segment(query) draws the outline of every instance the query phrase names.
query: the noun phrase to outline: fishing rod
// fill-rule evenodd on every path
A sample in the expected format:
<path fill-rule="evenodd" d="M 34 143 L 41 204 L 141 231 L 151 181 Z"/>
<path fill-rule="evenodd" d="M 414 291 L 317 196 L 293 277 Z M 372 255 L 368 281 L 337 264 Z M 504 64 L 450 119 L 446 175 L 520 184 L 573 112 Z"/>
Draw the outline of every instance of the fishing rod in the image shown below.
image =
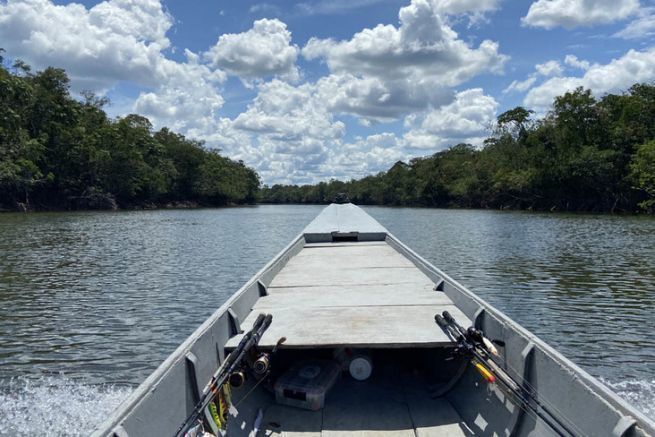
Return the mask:
<path fill-rule="evenodd" d="M 174 435 L 177 437 L 183 436 L 184 434 L 198 418 L 207 407 L 218 395 L 222 386 L 226 383 L 232 374 L 242 366 L 242 362 L 250 350 L 256 346 L 264 333 L 270 325 L 272 320 L 272 315 L 259 314 L 255 321 L 251 330 L 245 333 L 237 346 L 226 358 L 222 364 L 214 374 L 211 379 L 201 398 L 194 407 L 192 412 L 178 429 Z"/>
<path fill-rule="evenodd" d="M 460 325 L 456 321 L 448 311 L 444 311 L 441 315 L 435 315 L 435 321 L 446 333 L 458 343 L 458 351 L 474 357 L 474 365 L 486 380 L 491 383 L 498 381 L 524 406 L 528 408 L 541 419 L 554 431 L 560 436 L 564 437 L 568 435 L 575 436 L 576 434 L 537 399 L 534 393 L 527 392 L 520 384 L 504 371 L 491 359 L 490 355 L 498 356 L 498 352 L 492 342 L 484 336 L 483 332 L 472 327 L 465 329 Z"/>

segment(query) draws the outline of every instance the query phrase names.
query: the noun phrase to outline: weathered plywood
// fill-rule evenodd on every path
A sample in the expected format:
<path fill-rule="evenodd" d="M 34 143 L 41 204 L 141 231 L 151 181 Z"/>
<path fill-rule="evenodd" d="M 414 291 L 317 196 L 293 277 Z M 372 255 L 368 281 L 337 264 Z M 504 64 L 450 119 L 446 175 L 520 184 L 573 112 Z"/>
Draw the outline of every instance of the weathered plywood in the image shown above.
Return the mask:
<path fill-rule="evenodd" d="M 300 287 L 323 286 L 336 286 L 402 284 L 414 284 L 418 287 L 433 283 L 424 274 L 414 267 L 406 268 L 379 268 L 357 269 L 346 269 L 334 270 L 330 269 L 320 270 L 284 270 L 271 281 L 270 287 Z"/>
<path fill-rule="evenodd" d="M 273 347 L 282 336 L 287 339 L 283 346 L 300 348 L 349 346 L 372 347 L 425 347 L 450 344 L 451 340 L 434 323 L 434 315 L 448 309 L 466 327 L 471 323 L 445 294 L 434 290 L 434 283 L 407 259 L 388 244 L 335 243 L 306 247 L 288 262 L 267 287 L 267 295 L 258 300 L 247 320 L 242 323 L 244 329 L 250 326 L 259 313 L 272 313 L 273 323 L 259 343 L 263 347 Z M 236 345 L 239 339 L 239 335 L 228 342 L 228 347 Z"/>
<path fill-rule="evenodd" d="M 444 293 L 435 291 L 432 284 L 396 284 L 392 285 L 365 285 L 343 286 L 294 287 L 282 288 L 268 288 L 269 295 L 259 299 L 254 307 L 255 310 L 262 310 L 268 308 L 310 307 L 341 307 L 364 306 L 393 306 L 416 305 L 449 305 L 453 303 Z"/>
<path fill-rule="evenodd" d="M 413 263 L 404 257 L 387 244 L 382 245 L 370 246 L 326 246 L 318 248 L 305 248 L 295 257 L 291 259 L 287 265 L 287 270 L 322 270 L 326 269 L 335 270 L 339 270 L 347 268 L 374 268 L 397 267 L 414 267 Z M 328 265 L 325 261 L 329 261 Z"/>
<path fill-rule="evenodd" d="M 288 262 L 284 269 L 272 280 L 270 287 L 302 287 L 325 286 L 375 285 L 396 284 L 414 284 L 418 288 L 432 284 L 429 278 L 418 269 L 407 259 L 385 243 L 381 245 L 366 246 L 349 245 L 327 246 L 306 248 Z"/>
<path fill-rule="evenodd" d="M 306 243 L 304 247 L 307 248 L 333 247 L 340 247 L 355 246 L 359 247 L 370 246 L 383 246 L 387 245 L 386 241 L 360 241 L 354 242 L 343 241 L 339 242 L 332 242 L 310 243 Z"/>
<path fill-rule="evenodd" d="M 331 204 L 323 210 L 321 214 L 308 225 L 303 232 L 305 234 L 320 234 L 336 232 L 346 233 L 351 232 L 359 232 L 360 234 L 371 233 L 376 233 L 385 234 L 387 230 L 374 219 L 356 206 L 351 204 L 347 204 L 341 205 Z"/>
<path fill-rule="evenodd" d="M 272 323 L 260 341 L 260 347 L 273 347 L 281 337 L 287 337 L 283 347 L 340 347 L 344 346 L 359 347 L 425 347 L 449 345 L 451 341 L 436 324 L 434 320 L 435 313 L 447 309 L 463 326 L 469 326 L 470 322 L 463 313 L 453 305 L 426 305 L 424 306 L 368 306 L 346 307 L 314 307 L 266 308 L 261 311 L 272 314 Z M 252 325 L 259 312 L 254 310 L 242 325 L 248 327 Z M 232 338 L 227 344 L 228 348 L 235 347 L 241 335 Z"/>

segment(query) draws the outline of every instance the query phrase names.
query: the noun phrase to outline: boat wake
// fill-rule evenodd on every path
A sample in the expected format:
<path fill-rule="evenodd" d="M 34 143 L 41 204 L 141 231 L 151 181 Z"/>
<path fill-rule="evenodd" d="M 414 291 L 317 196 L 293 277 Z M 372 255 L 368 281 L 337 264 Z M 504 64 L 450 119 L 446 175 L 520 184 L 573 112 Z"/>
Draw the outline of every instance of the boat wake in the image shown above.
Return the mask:
<path fill-rule="evenodd" d="M 63 377 L 44 377 L 39 379 L 16 378 L 11 380 L 9 385 L 0 390 L 0 436 L 30 435 L 47 436 L 85 436 L 125 399 L 132 391 L 133 387 L 114 385 L 88 385 Z"/>
<path fill-rule="evenodd" d="M 44 377 L 39 379 L 17 378 L 13 379 L 8 386 L 0 391 L 0 436 L 28 435 L 49 436 L 86 436 L 132 392 L 132 386 L 104 384 L 100 385 L 89 385 L 63 377 Z M 649 417 L 655 417 L 655 380 L 630 380 L 617 382 L 601 379 L 606 385 Z"/>
<path fill-rule="evenodd" d="M 655 379 L 651 380 L 628 380 L 617 382 L 610 381 L 604 378 L 600 378 L 601 381 L 622 398 L 626 400 L 646 416 L 651 418 L 655 417 Z"/>

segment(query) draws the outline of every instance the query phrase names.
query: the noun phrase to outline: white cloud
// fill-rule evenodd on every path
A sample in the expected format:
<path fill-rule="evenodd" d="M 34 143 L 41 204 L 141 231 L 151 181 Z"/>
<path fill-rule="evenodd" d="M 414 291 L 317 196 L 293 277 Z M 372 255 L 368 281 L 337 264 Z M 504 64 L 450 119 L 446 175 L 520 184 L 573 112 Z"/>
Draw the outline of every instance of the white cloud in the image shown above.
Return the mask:
<path fill-rule="evenodd" d="M 425 0 L 413 0 L 409 6 L 399 9 L 400 26 L 379 25 L 372 29 L 364 29 L 349 40 L 339 41 L 311 38 L 301 53 L 308 59 L 324 58 L 332 74 L 318 81 L 318 87 L 334 111 L 354 114 L 365 118 L 382 121 L 396 119 L 404 114 L 432 106 L 437 107 L 450 102 L 452 98 L 451 88 L 483 73 L 501 73 L 507 57 L 498 53 L 498 44 L 488 40 L 483 41 L 478 48 L 473 48 L 458 38 L 457 34 L 444 22 L 433 4 Z"/>
<path fill-rule="evenodd" d="M 551 76 L 560 76 L 563 72 L 560 62 L 556 60 L 551 60 L 537 65 L 535 65 L 535 72 L 530 74 L 526 79 L 521 81 L 517 80 L 513 80 L 503 91 L 503 94 L 514 92 L 525 92 L 534 85 L 538 78 L 538 76 L 550 77 Z"/>
<path fill-rule="evenodd" d="M 535 27 L 550 29 L 557 27 L 562 27 L 569 29 L 577 27 L 608 23 L 624 19 L 638 12 L 640 6 L 638 0 L 538 0 L 531 5 L 527 14 L 522 20 L 523 24 Z"/>
<path fill-rule="evenodd" d="M 89 9 L 79 4 L 73 3 L 63 6 L 56 5 L 48 0 L 9 0 L 5 3 L 0 3 L 0 40 L 3 46 L 12 57 L 21 58 L 38 69 L 52 65 L 65 68 L 72 79 L 74 88 L 100 90 L 106 89 L 117 81 L 126 80 L 153 86 L 163 81 L 174 63 L 165 59 L 161 52 L 171 44 L 165 34 L 172 25 L 172 19 L 163 9 L 158 0 L 106 0 Z"/>
<path fill-rule="evenodd" d="M 537 64 L 535 67 L 536 72 L 541 75 L 546 77 L 555 76 L 560 76 L 563 72 L 562 68 L 559 62 L 560 61 L 552 60 L 541 64 Z"/>
<path fill-rule="evenodd" d="M 433 83 L 427 78 L 417 78 L 416 82 L 412 83 L 402 78 L 392 80 L 373 76 L 358 76 L 343 73 L 330 75 L 320 79 L 317 83 L 317 87 L 320 97 L 332 111 L 355 114 L 367 120 L 384 121 L 391 121 L 404 114 L 424 109 L 429 103 L 435 106 L 449 103 L 452 99 L 453 93 L 450 89 Z"/>
<path fill-rule="evenodd" d="M 526 79 L 522 81 L 517 80 L 513 80 L 510 85 L 503 90 L 503 93 L 516 92 L 524 92 L 534 85 L 537 79 L 536 75 L 532 74 Z"/>
<path fill-rule="evenodd" d="M 500 0 L 433 0 L 438 12 L 446 14 L 456 14 L 479 13 L 489 12 L 498 9 L 499 3 Z"/>
<path fill-rule="evenodd" d="M 648 8 L 642 8 L 638 16 L 623 29 L 613 35 L 616 37 L 626 39 L 643 39 L 655 35 L 655 8 L 650 7 Z"/>
<path fill-rule="evenodd" d="M 249 8 L 249 13 L 254 14 L 259 14 L 271 16 L 277 16 L 281 15 L 281 11 L 279 6 L 269 3 L 259 3 L 254 5 Z"/>
<path fill-rule="evenodd" d="M 359 178 L 387 170 L 396 162 L 400 160 L 404 161 L 410 159 L 411 155 L 403 148 L 403 140 L 392 133 L 383 133 L 369 136 L 365 138 L 358 138 L 353 142 L 347 143 L 338 149 L 331 150 L 323 167 L 323 172 L 330 177 L 343 179 Z"/>
<path fill-rule="evenodd" d="M 332 117 L 321 102 L 314 98 L 313 88 L 309 83 L 296 87 L 276 79 L 259 86 L 259 93 L 247 110 L 236 118 L 234 124 L 236 128 L 270 136 L 275 139 L 286 141 L 300 141 L 304 136 L 321 139 L 337 139 L 343 135 L 344 127 L 341 122 L 333 122 Z"/>
<path fill-rule="evenodd" d="M 295 64 L 299 50 L 297 46 L 291 44 L 291 34 L 284 23 L 276 19 L 262 19 L 254 22 L 253 27 L 248 31 L 237 34 L 224 34 L 220 36 L 217 43 L 204 55 L 213 65 L 243 79 L 245 84 L 252 85 L 252 81 L 270 76 L 275 76 L 294 81 L 299 78 L 299 73 Z"/>
<path fill-rule="evenodd" d="M 571 54 L 565 56 L 565 64 L 573 68 L 575 68 L 580 69 L 585 71 L 589 69 L 591 65 L 589 61 L 583 60 L 578 59 L 575 55 L 569 55 Z"/>
<path fill-rule="evenodd" d="M 436 12 L 450 18 L 454 16 L 457 18 L 463 17 L 467 18 L 469 27 L 475 26 L 481 23 L 486 23 L 489 21 L 487 17 L 488 13 L 496 11 L 499 7 L 500 0 L 431 0 L 434 6 Z"/>
<path fill-rule="evenodd" d="M 532 108 L 543 109 L 551 105 L 555 97 L 580 86 L 591 89 L 593 93 L 597 96 L 612 92 L 620 92 L 626 90 L 635 83 L 642 82 L 647 82 L 655 80 L 655 47 L 642 51 L 630 50 L 620 58 L 613 60 L 609 63 L 604 65 L 597 64 L 591 65 L 582 77 L 555 77 L 530 90 L 523 101 L 525 105 Z"/>
<path fill-rule="evenodd" d="M 498 103 L 493 97 L 484 94 L 483 89 L 477 88 L 458 92 L 453 103 L 421 115 L 411 116 L 406 120 L 406 125 L 412 129 L 404 135 L 405 147 L 428 149 L 436 151 L 461 142 L 471 143 L 479 146 L 488 133 L 488 129 L 495 119 Z"/>
<path fill-rule="evenodd" d="M 166 126 L 192 136 L 212 132 L 211 126 L 216 122 L 218 109 L 224 104 L 217 87 L 225 80 L 225 73 L 201 64 L 199 55 L 186 50 L 187 62 L 175 62 L 165 57 L 162 51 L 171 45 L 166 35 L 173 23 L 173 18 L 165 12 L 158 0 L 107 0 L 87 9 L 76 2 L 61 7 L 47 0 L 10 0 L 4 4 L 0 3 L 0 40 L 11 56 L 21 58 L 37 68 L 43 68 L 50 65 L 66 68 L 74 90 L 90 89 L 102 93 L 120 81 L 130 82 L 144 89 L 132 104 L 122 101 L 120 105 L 125 111 L 132 110 L 150 118 L 156 127 Z"/>
<path fill-rule="evenodd" d="M 236 159 L 242 159 L 258 171 L 266 183 L 311 183 L 332 178 L 346 179 L 363 176 L 385 170 L 399 160 L 406 160 L 416 155 L 419 148 L 423 154 L 434 152 L 463 141 L 480 145 L 489 125 L 493 122 L 498 104 L 492 97 L 485 95 L 481 89 L 471 89 L 457 93 L 452 103 L 437 110 L 427 111 L 407 117 L 405 125 L 407 132 L 403 137 L 393 133 L 375 134 L 349 142 L 344 142 L 345 124 L 335 119 L 323 101 L 320 86 L 316 84 L 291 85 L 278 80 L 258 85 L 258 94 L 247 110 L 232 120 L 221 119 L 221 125 L 217 132 L 208 136 L 209 143 L 218 145 Z"/>
<path fill-rule="evenodd" d="M 154 125 L 159 127 L 166 126 L 176 131 L 180 131 L 192 136 L 201 136 L 206 133 L 210 132 L 218 114 L 218 110 L 222 107 L 224 100 L 217 90 L 216 85 L 224 80 L 223 72 L 210 70 L 207 66 L 200 64 L 198 55 L 186 49 L 187 63 L 183 64 L 177 64 L 169 61 L 169 70 L 166 75 L 166 80 L 162 81 L 154 90 L 140 93 L 133 106 L 133 111 L 150 118 Z"/>
<path fill-rule="evenodd" d="M 348 13 L 352 10 L 374 5 L 382 2 L 385 0 L 322 0 L 318 1 L 297 3 L 295 8 L 298 13 L 302 15 L 322 15 L 343 14 Z"/>
<path fill-rule="evenodd" d="M 345 125 L 340 121 L 335 120 L 322 101 L 316 98 L 315 87 L 311 84 L 304 84 L 296 87 L 278 79 L 259 85 L 258 94 L 246 110 L 234 119 L 231 126 L 234 132 L 247 136 L 252 149 L 257 149 L 257 154 L 263 154 L 268 162 L 253 162 L 249 157 L 244 160 L 255 165 L 265 181 L 288 182 L 321 177 L 320 167 L 327 158 L 328 150 L 339 146 L 345 133 Z"/>

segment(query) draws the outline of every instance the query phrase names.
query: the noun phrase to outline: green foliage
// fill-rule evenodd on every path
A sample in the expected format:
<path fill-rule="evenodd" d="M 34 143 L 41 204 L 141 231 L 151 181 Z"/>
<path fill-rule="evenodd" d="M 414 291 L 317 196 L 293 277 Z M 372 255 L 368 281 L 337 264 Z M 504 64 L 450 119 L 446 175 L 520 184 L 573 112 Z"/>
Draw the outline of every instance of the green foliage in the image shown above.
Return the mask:
<path fill-rule="evenodd" d="M 184 202 L 212 205 L 255 202 L 260 185 L 258 175 L 240 162 L 235 162 L 203 147 L 202 143 L 187 139 L 166 129 L 155 132 L 148 119 L 134 114 L 111 121 L 102 108 L 108 103 L 107 98 L 99 98 L 89 92 L 82 92 L 82 102 L 72 98 L 69 93 L 69 79 L 63 70 L 52 67 L 34 74 L 28 65 L 19 60 L 14 63 L 12 72 L 0 66 L 0 209 L 59 209 L 128 207 Z"/>
<path fill-rule="evenodd" d="M 637 152 L 634 156 L 630 165 L 631 171 L 630 177 L 634 181 L 636 188 L 642 192 L 645 198 L 638 204 L 641 208 L 652 213 L 655 209 L 655 141 L 651 141 L 638 147 Z"/>
<path fill-rule="evenodd" d="M 481 149 L 463 143 L 428 157 L 412 159 L 409 163 L 398 162 L 386 172 L 349 182 L 332 181 L 309 186 L 282 186 L 264 187 L 261 197 L 264 202 L 327 203 L 339 192 L 347 192 L 353 202 L 365 204 L 581 211 L 655 211 L 655 90 L 655 86 L 648 84 L 636 84 L 624 95 L 608 95 L 597 101 L 588 90 L 580 88 L 556 98 L 551 111 L 541 120 L 531 120 L 533 112 L 520 106 L 500 114 L 496 125 Z"/>

